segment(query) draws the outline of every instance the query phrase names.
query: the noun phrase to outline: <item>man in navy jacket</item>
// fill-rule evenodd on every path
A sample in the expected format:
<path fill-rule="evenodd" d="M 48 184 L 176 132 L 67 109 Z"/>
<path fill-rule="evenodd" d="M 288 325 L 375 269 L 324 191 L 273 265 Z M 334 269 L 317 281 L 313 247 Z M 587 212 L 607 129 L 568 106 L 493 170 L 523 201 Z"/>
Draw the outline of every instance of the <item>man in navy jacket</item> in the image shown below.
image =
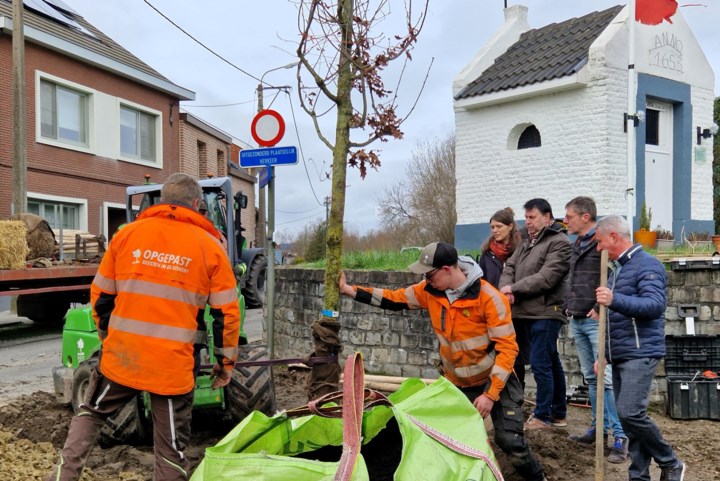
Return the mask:
<path fill-rule="evenodd" d="M 613 385 L 618 415 L 629 442 L 629 453 L 631 460 L 629 471 L 629 481 L 651 481 L 649 468 L 653 458 L 661 469 L 661 481 L 683 481 L 686 466 L 679 459 L 669 444 L 664 439 L 657 426 L 647 415 L 650 391 L 658 363 L 665 355 L 664 313 L 666 306 L 666 275 L 664 267 L 656 258 L 644 252 L 640 245 L 633 245 L 627 221 L 622 216 L 610 215 L 600 220 L 596 226 L 597 250 L 607 250 L 611 261 L 608 287 L 598 287 L 596 291 L 597 302 L 608 307 L 607 336 L 607 358 L 613 367 Z"/>

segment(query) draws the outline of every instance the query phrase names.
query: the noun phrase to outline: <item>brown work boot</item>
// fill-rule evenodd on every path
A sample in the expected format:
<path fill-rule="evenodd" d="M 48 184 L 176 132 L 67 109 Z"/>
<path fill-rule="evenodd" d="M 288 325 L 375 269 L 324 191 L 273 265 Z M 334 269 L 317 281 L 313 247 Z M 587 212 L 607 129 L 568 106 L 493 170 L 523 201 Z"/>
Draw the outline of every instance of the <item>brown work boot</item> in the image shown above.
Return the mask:
<path fill-rule="evenodd" d="M 524 430 L 526 431 L 544 429 L 549 429 L 552 425 L 533 416 L 532 415 L 524 425 Z"/>

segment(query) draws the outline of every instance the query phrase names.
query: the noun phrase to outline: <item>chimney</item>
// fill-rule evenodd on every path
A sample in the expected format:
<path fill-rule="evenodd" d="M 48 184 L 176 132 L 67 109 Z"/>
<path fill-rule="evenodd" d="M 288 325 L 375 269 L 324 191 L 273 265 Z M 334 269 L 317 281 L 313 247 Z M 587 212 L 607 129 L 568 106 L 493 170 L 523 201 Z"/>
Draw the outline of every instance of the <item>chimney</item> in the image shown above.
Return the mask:
<path fill-rule="evenodd" d="M 522 22 L 527 23 L 527 19 L 528 7 L 521 5 L 514 5 L 504 9 L 505 18 L 505 22 L 508 23 L 514 21 L 518 21 Z"/>

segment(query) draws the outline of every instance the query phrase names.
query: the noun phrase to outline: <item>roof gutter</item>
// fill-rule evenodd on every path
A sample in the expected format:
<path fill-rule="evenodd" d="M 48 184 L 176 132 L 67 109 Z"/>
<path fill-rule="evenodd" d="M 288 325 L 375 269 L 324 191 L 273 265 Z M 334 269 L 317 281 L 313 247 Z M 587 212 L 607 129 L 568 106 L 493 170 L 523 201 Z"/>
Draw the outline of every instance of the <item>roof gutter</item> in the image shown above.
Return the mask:
<path fill-rule="evenodd" d="M 195 100 L 195 92 L 179 86 L 167 80 L 156 77 L 77 45 L 49 34 L 31 26 L 25 25 L 24 30 L 25 38 L 34 43 L 105 70 L 140 83 L 173 96 L 181 100 Z M 4 32 L 12 32 L 12 19 L 0 15 L 0 29 Z"/>

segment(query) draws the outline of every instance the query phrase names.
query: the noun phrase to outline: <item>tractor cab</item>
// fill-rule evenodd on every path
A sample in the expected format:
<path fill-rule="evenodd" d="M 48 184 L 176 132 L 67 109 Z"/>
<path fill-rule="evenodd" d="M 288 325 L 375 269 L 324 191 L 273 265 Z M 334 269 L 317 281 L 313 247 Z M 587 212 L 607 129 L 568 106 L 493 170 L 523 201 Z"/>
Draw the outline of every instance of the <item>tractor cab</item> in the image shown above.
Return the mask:
<path fill-rule="evenodd" d="M 231 180 L 227 177 L 220 177 L 199 180 L 203 193 L 200 210 L 215 226 L 227 240 L 227 253 L 232 265 L 235 266 L 239 264 L 246 238 L 241 234 L 245 230 L 240 223 L 240 210 L 247 208 L 247 196 L 238 191 L 233 197 Z M 128 187 L 126 191 L 126 220 L 129 224 L 143 211 L 149 207 L 161 203 L 161 194 L 162 184 L 146 184 Z M 228 209 L 229 199 L 231 203 Z"/>

